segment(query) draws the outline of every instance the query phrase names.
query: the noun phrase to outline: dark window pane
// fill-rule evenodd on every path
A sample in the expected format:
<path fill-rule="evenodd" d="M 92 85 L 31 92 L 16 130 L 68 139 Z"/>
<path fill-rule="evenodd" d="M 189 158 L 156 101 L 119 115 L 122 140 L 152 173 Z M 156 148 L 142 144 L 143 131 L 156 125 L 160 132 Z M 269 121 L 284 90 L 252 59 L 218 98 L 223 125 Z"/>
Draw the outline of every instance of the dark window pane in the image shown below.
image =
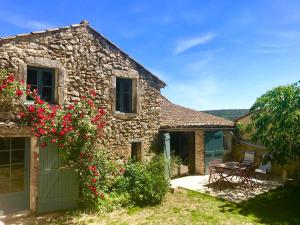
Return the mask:
<path fill-rule="evenodd" d="M 16 138 L 12 138 L 12 149 L 25 149 L 25 138 L 23 137 L 14 137 Z"/>
<path fill-rule="evenodd" d="M 131 84 L 132 80 L 129 79 L 125 79 L 124 86 L 124 92 L 131 92 Z"/>
<path fill-rule="evenodd" d="M 27 71 L 27 84 L 33 85 L 37 85 L 37 70 L 29 69 Z"/>
<path fill-rule="evenodd" d="M 49 102 L 53 101 L 52 100 L 52 88 L 47 87 L 43 87 L 42 90 L 42 94 L 41 98 L 46 101 Z"/>
<path fill-rule="evenodd" d="M 53 73 L 49 71 L 43 71 L 42 76 L 42 84 L 45 86 L 52 86 Z"/>
<path fill-rule="evenodd" d="M 2 137 L 0 137 L 0 151 L 3 150 L 9 150 L 10 140 L 10 139 Z"/>
<path fill-rule="evenodd" d="M 116 85 L 116 91 L 119 92 L 120 92 L 120 90 L 122 79 L 121 78 L 117 78 Z"/>
<path fill-rule="evenodd" d="M 131 159 L 136 160 L 137 160 L 137 154 L 138 148 L 137 143 L 132 143 L 131 148 Z"/>
<path fill-rule="evenodd" d="M 10 155 L 9 150 L 5 151 L 1 151 L 0 154 L 0 167 L 4 166 L 5 165 L 9 165 L 10 161 Z"/>
<path fill-rule="evenodd" d="M 25 156 L 24 155 L 24 149 L 22 150 L 12 150 L 12 157 L 11 162 L 14 163 L 23 163 L 24 161 Z"/>
<path fill-rule="evenodd" d="M 116 95 L 116 111 L 120 111 L 120 92 L 117 92 Z"/>
<path fill-rule="evenodd" d="M 131 111 L 131 107 L 130 103 L 131 103 L 130 99 L 130 95 L 126 93 L 124 93 L 123 97 L 124 95 L 124 112 L 130 112 Z"/>
<path fill-rule="evenodd" d="M 116 83 L 116 110 L 122 112 L 131 112 L 132 110 L 131 104 L 132 102 L 132 92 L 131 94 L 132 88 L 132 81 L 131 79 L 121 78 L 117 78 Z"/>

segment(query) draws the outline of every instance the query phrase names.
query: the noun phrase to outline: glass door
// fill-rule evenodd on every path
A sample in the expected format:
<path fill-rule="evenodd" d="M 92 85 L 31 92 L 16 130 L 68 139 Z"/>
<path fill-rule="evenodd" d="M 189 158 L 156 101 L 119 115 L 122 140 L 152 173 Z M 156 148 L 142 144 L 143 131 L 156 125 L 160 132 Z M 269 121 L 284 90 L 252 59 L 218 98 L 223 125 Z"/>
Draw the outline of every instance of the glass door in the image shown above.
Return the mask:
<path fill-rule="evenodd" d="M 28 168 L 28 151 L 29 141 L 23 137 L 0 137 L 0 214 L 3 213 L 21 210 L 28 209 L 29 207 L 29 184 L 28 179 L 29 175 Z"/>

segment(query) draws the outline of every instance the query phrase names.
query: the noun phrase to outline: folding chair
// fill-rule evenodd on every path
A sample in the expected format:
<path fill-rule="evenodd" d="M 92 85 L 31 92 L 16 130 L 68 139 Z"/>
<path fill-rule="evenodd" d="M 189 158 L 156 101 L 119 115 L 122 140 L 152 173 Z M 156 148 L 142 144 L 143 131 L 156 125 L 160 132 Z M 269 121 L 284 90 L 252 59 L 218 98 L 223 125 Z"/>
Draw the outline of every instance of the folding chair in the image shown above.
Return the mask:
<path fill-rule="evenodd" d="M 253 151 L 245 151 L 243 160 L 240 163 L 240 164 L 248 166 L 253 166 L 255 158 L 255 152 Z"/>
<path fill-rule="evenodd" d="M 265 158 L 268 156 L 265 154 L 264 153 L 261 159 L 261 162 L 259 168 L 255 169 L 255 175 L 257 174 L 268 175 L 271 169 L 272 165 L 271 166 L 271 162 L 270 160 L 266 161 L 265 162 Z"/>

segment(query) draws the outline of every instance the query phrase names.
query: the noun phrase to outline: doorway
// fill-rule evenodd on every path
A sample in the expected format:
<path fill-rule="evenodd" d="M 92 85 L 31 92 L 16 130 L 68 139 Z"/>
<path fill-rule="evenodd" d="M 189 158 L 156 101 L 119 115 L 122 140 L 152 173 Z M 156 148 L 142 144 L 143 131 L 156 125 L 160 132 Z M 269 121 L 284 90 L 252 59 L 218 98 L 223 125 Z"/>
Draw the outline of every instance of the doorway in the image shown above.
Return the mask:
<path fill-rule="evenodd" d="M 195 173 L 195 136 L 194 132 L 170 132 L 170 134 L 171 142 L 170 140 L 171 154 L 172 156 L 179 157 L 181 163 L 181 167 L 184 171 L 183 174 L 179 174 L 182 175 L 187 174 L 191 174 Z"/>

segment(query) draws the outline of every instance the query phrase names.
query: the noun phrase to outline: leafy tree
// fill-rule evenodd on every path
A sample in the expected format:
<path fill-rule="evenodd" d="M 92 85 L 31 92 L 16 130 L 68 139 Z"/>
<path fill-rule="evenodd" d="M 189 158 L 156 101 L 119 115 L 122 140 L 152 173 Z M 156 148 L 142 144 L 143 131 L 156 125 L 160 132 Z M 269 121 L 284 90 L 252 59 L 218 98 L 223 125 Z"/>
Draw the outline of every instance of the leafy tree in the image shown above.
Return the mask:
<path fill-rule="evenodd" d="M 251 121 L 248 128 L 251 132 L 251 140 L 256 143 L 260 143 L 264 145 L 269 152 L 269 156 L 271 156 L 273 160 L 282 165 L 284 165 L 288 160 L 293 159 L 300 155 L 300 81 L 290 85 L 276 87 L 271 90 L 266 92 L 265 94 L 258 98 L 250 110 L 251 114 Z"/>

